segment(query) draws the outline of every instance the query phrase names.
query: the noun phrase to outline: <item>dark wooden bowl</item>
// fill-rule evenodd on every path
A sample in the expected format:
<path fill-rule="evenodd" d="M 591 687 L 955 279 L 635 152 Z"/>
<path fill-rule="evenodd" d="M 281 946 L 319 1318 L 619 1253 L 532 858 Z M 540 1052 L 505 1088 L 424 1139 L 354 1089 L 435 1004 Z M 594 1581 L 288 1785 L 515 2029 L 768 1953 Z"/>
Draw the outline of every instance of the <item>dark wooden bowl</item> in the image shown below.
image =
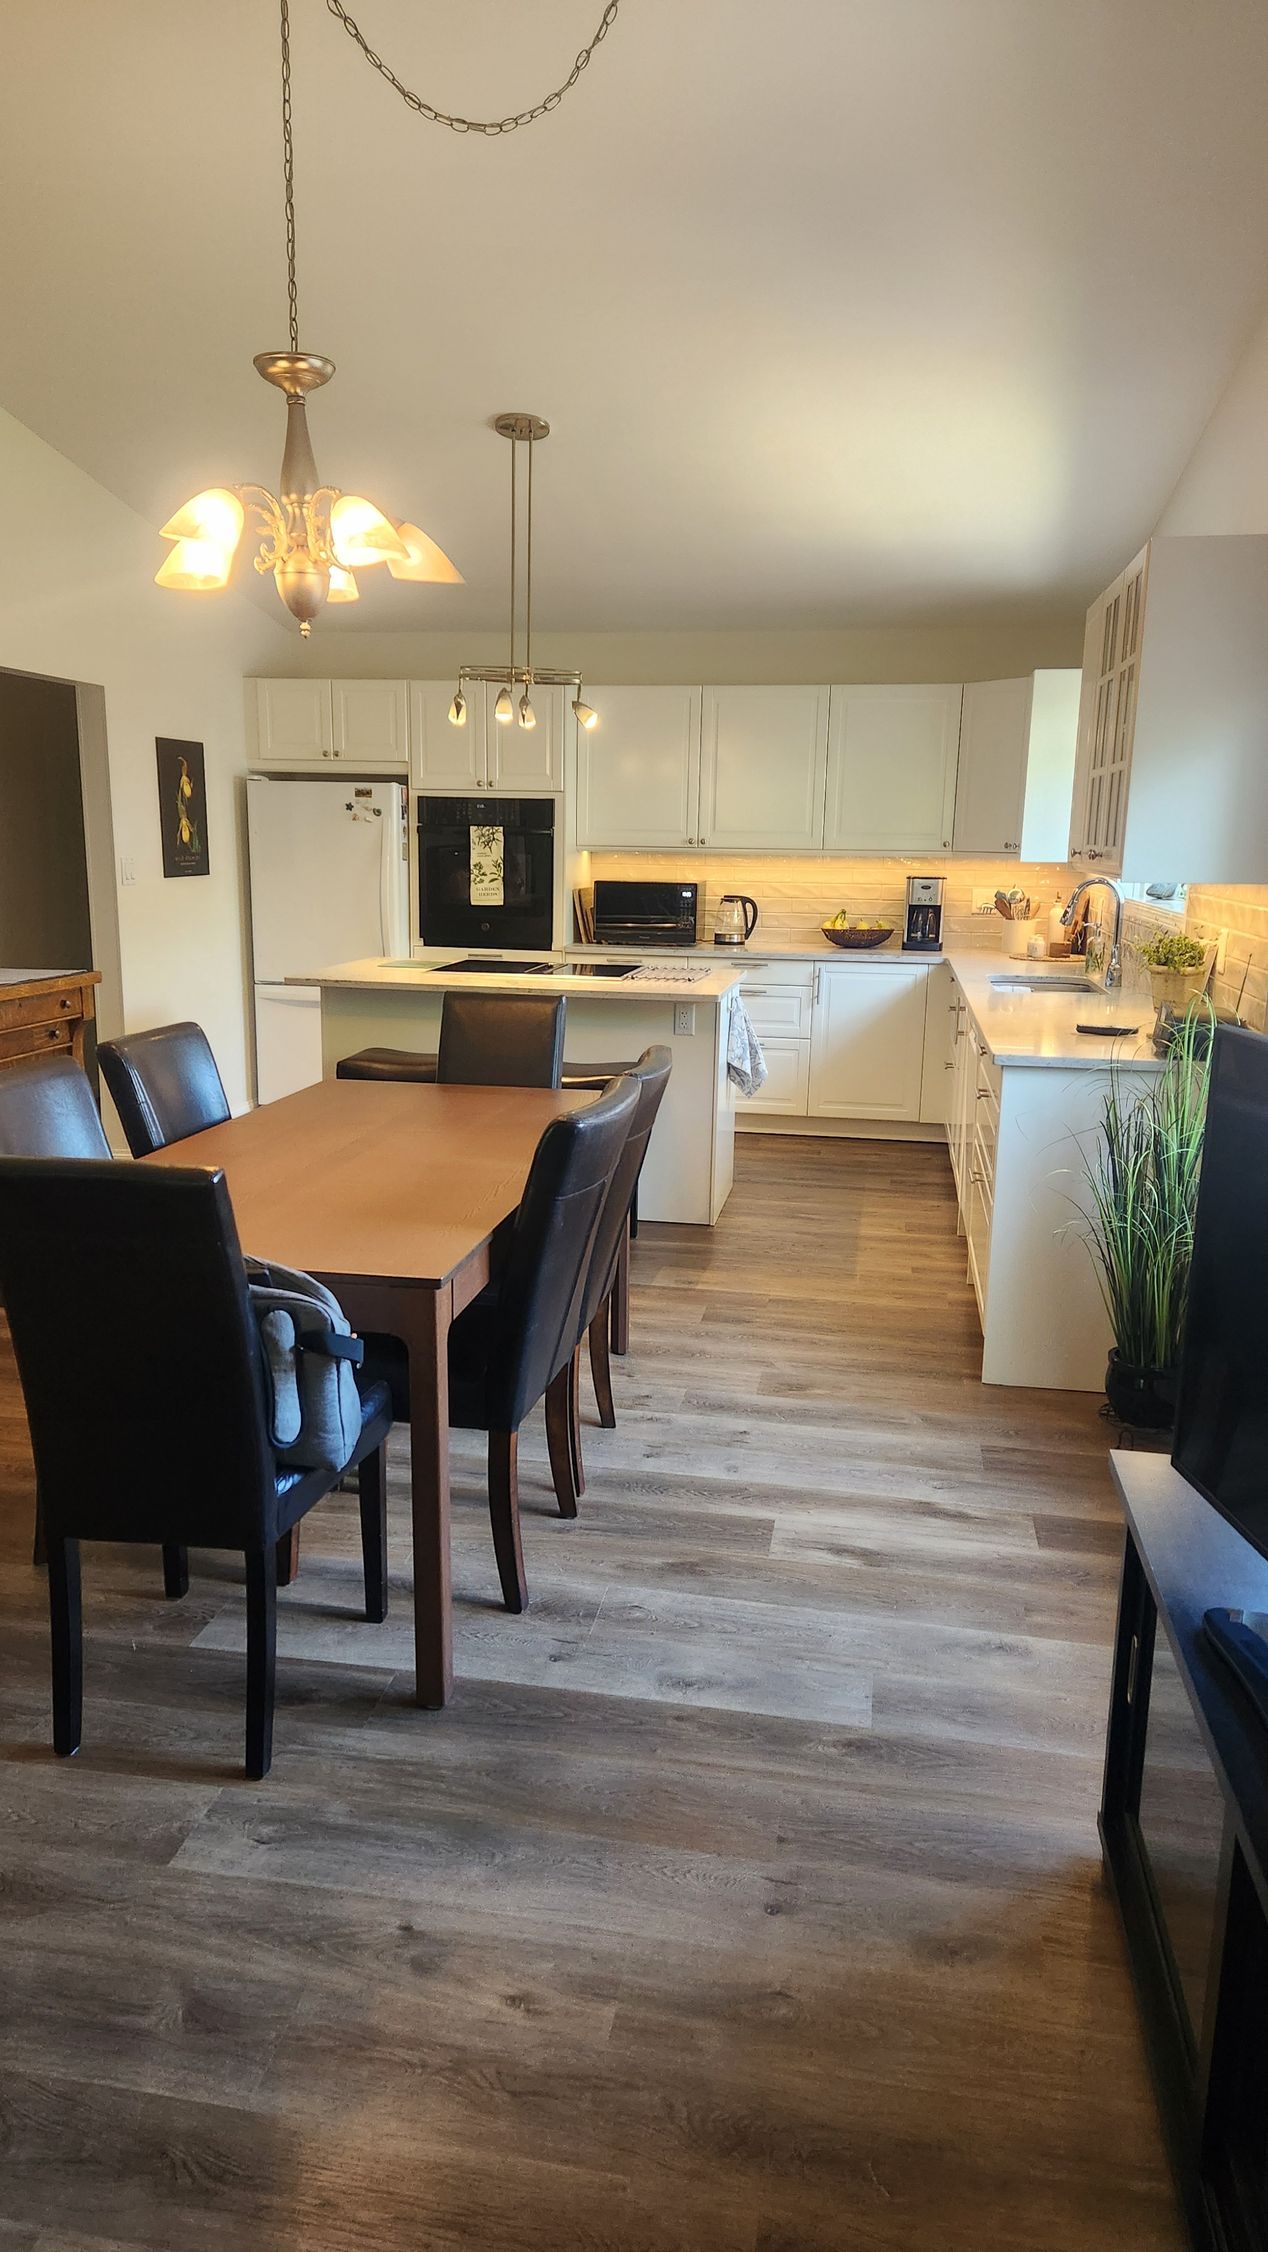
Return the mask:
<path fill-rule="evenodd" d="M 833 944 L 845 950 L 873 949 L 886 943 L 894 934 L 894 926 L 869 929 L 846 929 L 821 926 L 824 936 Z"/>

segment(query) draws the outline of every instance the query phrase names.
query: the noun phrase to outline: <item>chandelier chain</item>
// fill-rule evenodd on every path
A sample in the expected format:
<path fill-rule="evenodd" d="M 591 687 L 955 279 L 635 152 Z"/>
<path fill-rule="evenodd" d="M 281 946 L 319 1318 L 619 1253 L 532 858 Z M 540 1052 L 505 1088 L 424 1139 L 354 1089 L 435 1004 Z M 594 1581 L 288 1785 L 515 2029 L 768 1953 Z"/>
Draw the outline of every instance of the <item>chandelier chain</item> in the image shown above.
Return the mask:
<path fill-rule="evenodd" d="M 293 353 L 300 352 L 296 258 L 296 238 L 289 0 L 280 0 L 282 111 L 286 245 L 290 347 Z"/>
<path fill-rule="evenodd" d="M 574 87 L 617 18 L 621 0 L 608 0 L 597 28 L 589 43 L 577 54 L 571 70 L 564 83 L 530 108 L 497 120 L 476 120 L 444 112 L 407 87 L 369 44 L 362 31 L 341 0 L 326 0 L 328 12 L 340 22 L 370 65 L 397 92 L 409 108 L 428 121 L 447 127 L 457 133 L 476 133 L 491 137 L 507 134 L 553 111 Z"/>

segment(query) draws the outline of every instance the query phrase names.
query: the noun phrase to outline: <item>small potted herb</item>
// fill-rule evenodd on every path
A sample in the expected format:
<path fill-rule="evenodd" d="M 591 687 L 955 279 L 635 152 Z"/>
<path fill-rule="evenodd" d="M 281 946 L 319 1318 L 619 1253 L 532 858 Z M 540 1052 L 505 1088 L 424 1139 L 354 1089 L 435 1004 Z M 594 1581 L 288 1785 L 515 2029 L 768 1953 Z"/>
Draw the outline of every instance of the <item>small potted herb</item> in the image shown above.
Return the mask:
<path fill-rule="evenodd" d="M 1105 1377 L 1110 1408 L 1123 1424 L 1162 1431 L 1172 1425 L 1187 1299 L 1209 1072 L 1213 1014 L 1208 1006 L 1195 1006 L 1181 1019 L 1165 1063 L 1155 1080 L 1127 1091 L 1116 1069 L 1105 1101 L 1100 1143 L 1085 1162 L 1093 1206 L 1088 1238 L 1115 1338 Z"/>
<path fill-rule="evenodd" d="M 1204 992 L 1210 968 L 1208 946 L 1184 932 L 1161 933 L 1136 947 L 1137 958 L 1149 973 L 1153 1001 L 1157 1009 L 1169 1008 L 1174 1014 L 1180 1015 Z"/>

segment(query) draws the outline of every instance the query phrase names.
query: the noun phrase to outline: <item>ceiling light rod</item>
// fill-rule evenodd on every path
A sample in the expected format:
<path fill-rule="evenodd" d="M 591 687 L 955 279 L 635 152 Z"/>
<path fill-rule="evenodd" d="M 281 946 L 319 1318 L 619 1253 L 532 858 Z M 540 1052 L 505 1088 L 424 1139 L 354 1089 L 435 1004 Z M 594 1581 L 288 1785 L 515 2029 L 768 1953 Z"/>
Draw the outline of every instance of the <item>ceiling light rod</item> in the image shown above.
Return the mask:
<path fill-rule="evenodd" d="M 323 604 L 356 601 L 360 595 L 353 569 L 385 564 L 393 578 L 433 583 L 463 583 L 454 565 L 416 524 L 392 520 L 365 498 L 319 482 L 306 417 L 306 394 L 325 385 L 336 371 L 330 358 L 299 349 L 289 0 L 280 0 L 282 136 L 290 350 L 259 353 L 252 362 L 262 378 L 282 390 L 287 402 L 287 429 L 278 496 L 257 483 L 211 488 L 199 493 L 163 525 L 161 535 L 174 544 L 156 576 L 156 584 L 182 591 L 214 591 L 227 585 L 249 509 L 261 539 L 253 564 L 259 574 L 272 573 L 279 594 L 306 638 Z"/>
<path fill-rule="evenodd" d="M 521 729 L 531 730 L 538 724 L 530 693 L 534 686 L 555 686 L 574 689 L 572 709 L 579 726 L 590 732 L 597 724 L 598 714 L 581 698 L 582 676 L 578 670 L 532 666 L 533 457 L 535 448 L 550 434 L 550 424 L 538 416 L 516 411 L 495 416 L 491 427 L 511 443 L 509 606 L 509 652 L 506 666 L 460 666 L 448 717 L 454 726 L 464 726 L 467 716 L 466 686 L 475 681 L 498 687 L 492 714 L 499 725 L 509 725 L 516 716 Z M 524 543 L 524 664 L 516 664 L 518 570 L 520 548 L 518 506 L 519 476 L 518 447 L 527 447 L 526 507 Z M 516 685 L 523 689 L 516 705 L 510 693 Z"/>

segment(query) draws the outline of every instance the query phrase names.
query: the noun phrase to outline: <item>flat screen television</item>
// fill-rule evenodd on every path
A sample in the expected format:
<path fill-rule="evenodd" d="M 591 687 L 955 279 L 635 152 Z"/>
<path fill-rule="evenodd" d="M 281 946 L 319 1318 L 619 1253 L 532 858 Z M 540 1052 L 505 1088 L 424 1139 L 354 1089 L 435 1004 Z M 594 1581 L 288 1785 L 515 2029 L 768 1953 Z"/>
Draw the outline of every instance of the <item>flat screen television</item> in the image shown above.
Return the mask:
<path fill-rule="evenodd" d="M 1215 1032 L 1185 1338 L 1172 1458 L 1175 1467 L 1263 1554 L 1268 1556 L 1268 1036 L 1242 1028 L 1220 1027 Z"/>

